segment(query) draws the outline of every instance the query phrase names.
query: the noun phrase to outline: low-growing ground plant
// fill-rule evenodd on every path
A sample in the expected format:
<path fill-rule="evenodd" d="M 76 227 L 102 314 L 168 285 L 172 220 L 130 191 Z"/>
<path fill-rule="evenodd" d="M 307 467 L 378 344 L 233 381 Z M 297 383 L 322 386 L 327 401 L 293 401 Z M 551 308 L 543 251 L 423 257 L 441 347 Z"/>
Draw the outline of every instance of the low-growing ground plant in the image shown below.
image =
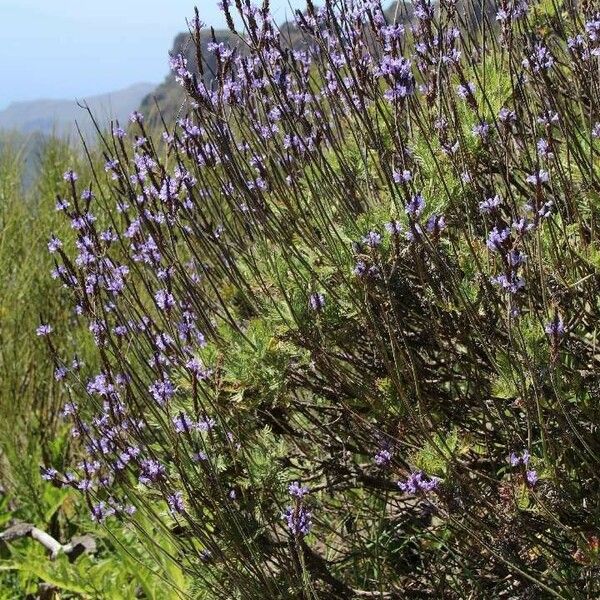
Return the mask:
<path fill-rule="evenodd" d="M 243 25 L 237 47 L 209 44 L 219 66 L 211 86 L 178 55 L 170 65 L 189 97 L 190 112 L 156 140 L 137 112 L 126 129 L 116 123 L 104 141 L 105 168 L 88 175 L 69 169 L 57 204 L 77 234 L 73 245 L 53 234 L 49 243 L 57 279 L 71 292 L 79 324 L 96 344 L 96 367 L 80 366 L 56 338 L 64 332 L 43 317 L 37 332 L 45 341 L 71 396 L 62 412 L 85 451 L 85 458 L 69 470 L 46 464 L 46 480 L 81 491 L 94 519 L 112 529 L 129 522 L 146 545 L 183 570 L 193 583 L 185 593 L 204 598 L 589 598 L 598 596 L 599 524 L 598 352 L 596 345 L 600 256 L 598 240 L 600 121 L 600 18 L 588 4 L 503 0 L 496 5 L 417 0 L 408 16 L 400 3 L 391 21 L 375 0 L 328 0 L 319 8 L 311 2 L 295 18 L 305 45 L 292 51 L 273 23 L 268 4 L 221 2 L 232 32 L 234 9 Z M 190 31 L 200 51 L 200 22 L 197 14 Z"/>

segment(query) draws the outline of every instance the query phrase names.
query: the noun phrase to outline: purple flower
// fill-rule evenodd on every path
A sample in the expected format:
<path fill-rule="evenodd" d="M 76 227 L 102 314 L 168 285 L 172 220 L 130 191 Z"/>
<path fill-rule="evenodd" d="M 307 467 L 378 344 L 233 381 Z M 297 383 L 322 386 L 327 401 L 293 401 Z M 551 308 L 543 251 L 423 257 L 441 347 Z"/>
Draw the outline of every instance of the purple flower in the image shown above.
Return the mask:
<path fill-rule="evenodd" d="M 427 222 L 426 227 L 427 231 L 430 235 L 437 236 L 444 230 L 446 226 L 445 218 L 442 214 L 441 216 L 433 214 L 429 218 Z"/>
<path fill-rule="evenodd" d="M 175 394 L 175 388 L 171 381 L 167 378 L 155 381 L 149 388 L 149 391 L 155 400 L 161 405 L 163 405 L 171 399 Z"/>
<path fill-rule="evenodd" d="M 390 465 L 392 458 L 392 454 L 389 450 L 385 449 L 381 449 L 375 454 L 374 459 L 375 464 L 380 467 L 386 467 Z"/>
<path fill-rule="evenodd" d="M 119 163 L 119 159 L 109 159 L 105 164 L 104 168 L 106 172 L 114 170 L 118 167 Z"/>
<path fill-rule="evenodd" d="M 540 170 L 536 173 L 534 173 L 526 177 L 527 183 L 534 185 L 540 185 L 544 183 L 548 182 L 549 178 L 548 172 L 544 170 Z"/>
<path fill-rule="evenodd" d="M 51 325 L 47 324 L 41 324 L 41 325 L 37 327 L 36 332 L 37 336 L 44 337 L 42 336 L 47 336 L 53 331 L 53 327 Z"/>
<path fill-rule="evenodd" d="M 410 494 L 416 494 L 419 492 L 428 492 L 436 489 L 440 481 L 440 478 L 426 475 L 423 471 L 417 471 L 412 473 L 411 473 L 405 481 L 398 481 L 398 487 L 404 492 Z"/>
<path fill-rule="evenodd" d="M 558 112 L 547 110 L 536 118 L 538 124 L 546 125 L 547 126 L 552 124 L 558 122 L 559 118 Z"/>
<path fill-rule="evenodd" d="M 53 235 L 48 243 L 47 248 L 48 246 L 48 250 L 50 253 L 54 253 L 63 246 L 61 240 Z"/>
<path fill-rule="evenodd" d="M 505 124 L 512 124 L 516 122 L 516 113 L 512 110 L 504 107 L 499 110 L 498 117 L 501 122 Z"/>
<path fill-rule="evenodd" d="M 534 228 L 534 224 L 524 217 L 522 217 L 517 221 L 512 224 L 513 229 L 521 235 L 530 231 Z"/>
<path fill-rule="evenodd" d="M 552 200 L 548 200 L 550 201 L 545 202 L 542 206 L 538 211 L 538 215 L 542 218 L 548 218 L 552 213 L 552 208 L 553 204 L 554 204 Z"/>
<path fill-rule="evenodd" d="M 550 144 L 546 139 L 542 138 L 537 141 L 537 146 L 538 152 L 540 156 L 546 159 L 552 159 L 554 156 L 550 149 Z"/>
<path fill-rule="evenodd" d="M 394 220 L 385 224 L 385 229 L 393 236 L 399 236 L 403 230 L 402 226 L 400 222 L 396 220 Z"/>
<path fill-rule="evenodd" d="M 325 307 L 325 298 L 324 294 L 319 292 L 315 292 L 310 295 L 309 302 L 311 309 L 318 312 L 322 311 Z"/>
<path fill-rule="evenodd" d="M 67 402 L 63 407 L 61 414 L 64 418 L 70 415 L 76 414 L 78 407 L 77 403 L 71 402 Z"/>
<path fill-rule="evenodd" d="M 74 218 L 73 218 L 71 222 L 71 227 L 75 230 L 79 231 L 85 228 L 86 226 L 86 221 L 84 217 L 78 216 Z"/>
<path fill-rule="evenodd" d="M 156 292 L 154 297 L 157 305 L 162 311 L 167 311 L 174 307 L 176 303 L 174 296 L 166 290 L 160 290 Z"/>
<path fill-rule="evenodd" d="M 384 97 L 387 101 L 391 102 L 395 102 L 400 100 L 404 98 L 412 93 L 413 87 L 398 83 L 389 89 L 384 92 Z"/>
<path fill-rule="evenodd" d="M 220 43 L 210 42 L 207 46 L 208 51 L 215 54 L 223 59 L 227 59 L 233 54 L 233 50 L 226 45 L 225 43 L 221 42 Z"/>
<path fill-rule="evenodd" d="M 191 78 L 191 74 L 187 68 L 187 59 L 180 53 L 175 56 L 170 57 L 169 62 L 170 69 L 176 73 L 176 81 L 181 84 L 183 84 L 185 80 Z"/>
<path fill-rule="evenodd" d="M 67 375 L 68 373 L 68 369 L 64 366 L 59 366 L 55 368 L 54 375 L 56 381 L 60 381 L 64 379 Z"/>
<path fill-rule="evenodd" d="M 78 180 L 78 174 L 74 171 L 72 169 L 68 169 L 63 175 L 63 179 L 66 181 L 73 183 Z"/>
<path fill-rule="evenodd" d="M 399 184 L 403 183 L 407 183 L 412 180 L 413 176 L 410 170 L 405 169 L 401 172 L 395 171 L 395 169 L 392 173 L 393 179 L 395 183 Z"/>
<path fill-rule="evenodd" d="M 87 188 L 86 187 L 81 194 L 81 199 L 88 202 L 94 199 L 94 195 L 91 189 Z"/>
<path fill-rule="evenodd" d="M 367 266 L 364 261 L 360 260 L 358 260 L 353 270 L 353 274 L 358 277 L 360 277 L 364 276 L 367 272 Z"/>
<path fill-rule="evenodd" d="M 183 513 L 185 510 L 185 506 L 183 498 L 183 495 L 181 491 L 176 491 L 175 493 L 167 496 L 167 502 L 171 513 Z"/>
<path fill-rule="evenodd" d="M 526 262 L 527 256 L 523 253 L 517 250 L 511 250 L 508 254 L 508 262 L 512 267 L 516 267 L 520 266 Z"/>
<path fill-rule="evenodd" d="M 510 453 L 509 460 L 510 465 L 514 467 L 521 465 L 527 466 L 530 460 L 530 454 L 526 448 L 519 456 L 514 452 Z"/>
<path fill-rule="evenodd" d="M 135 123 L 142 123 L 144 119 L 143 115 L 138 111 L 134 111 L 130 116 L 129 118 L 130 122 Z"/>
<path fill-rule="evenodd" d="M 404 58 L 395 58 L 388 55 L 384 55 L 379 66 L 375 71 L 376 76 L 380 77 L 387 76 L 396 77 L 402 81 L 411 75 L 411 62 Z"/>
<path fill-rule="evenodd" d="M 185 366 L 193 375 L 199 379 L 204 379 L 208 378 L 211 374 L 211 370 L 205 367 L 199 359 L 194 357 L 186 362 Z"/>
<path fill-rule="evenodd" d="M 408 202 L 405 208 L 405 211 L 408 216 L 414 219 L 418 218 L 424 210 L 425 206 L 425 200 L 421 194 L 417 194 Z"/>
<path fill-rule="evenodd" d="M 307 510 L 304 506 L 298 506 L 294 507 L 288 507 L 285 511 L 282 517 L 286 522 L 289 530 L 294 536 L 302 536 L 308 534 L 312 525 L 311 516 L 311 512 Z"/>
<path fill-rule="evenodd" d="M 510 228 L 505 228 L 499 231 L 497 227 L 495 227 L 490 233 L 487 240 L 486 244 L 489 250 L 495 252 L 500 251 L 505 241 L 509 238 L 510 234 Z"/>
<path fill-rule="evenodd" d="M 486 139 L 489 134 L 490 127 L 489 124 L 484 121 L 473 126 L 472 130 L 472 134 L 474 137 L 478 137 L 482 139 Z"/>
<path fill-rule="evenodd" d="M 540 43 L 537 43 L 529 57 L 524 59 L 522 62 L 523 68 L 531 68 L 534 73 L 536 73 L 542 70 L 549 70 L 554 64 L 554 59 L 548 49 Z"/>
<path fill-rule="evenodd" d="M 471 82 L 467 82 L 466 85 L 457 85 L 457 94 L 460 98 L 464 100 L 469 96 L 473 96 L 475 92 L 476 88 L 475 84 Z"/>
<path fill-rule="evenodd" d="M 216 425 L 216 421 L 214 419 L 210 418 L 206 418 L 198 421 L 198 425 L 197 426 L 200 431 L 205 432 L 212 430 Z"/>
<path fill-rule="evenodd" d="M 107 505 L 104 501 L 101 501 L 92 507 L 91 513 L 91 517 L 93 521 L 100 523 L 104 522 L 106 518 L 115 514 L 115 509 Z"/>
<path fill-rule="evenodd" d="M 420 224 L 414 223 L 410 225 L 410 229 L 406 231 L 405 238 L 410 242 L 414 242 L 420 238 L 423 233 L 423 230 Z"/>
<path fill-rule="evenodd" d="M 479 203 L 479 209 L 480 213 L 485 214 L 491 213 L 498 208 L 501 204 L 501 199 L 499 195 L 495 195 L 494 197 L 490 197 Z"/>
<path fill-rule="evenodd" d="M 515 294 L 525 287 L 525 281 L 522 277 L 516 276 L 512 271 L 509 276 L 502 274 L 491 278 L 490 280 L 493 284 L 497 285 L 502 288 L 506 291 L 511 294 Z"/>
<path fill-rule="evenodd" d="M 526 473 L 526 480 L 527 482 L 531 487 L 535 486 L 535 485 L 539 478 L 537 472 L 534 470 L 527 470 Z"/>
<path fill-rule="evenodd" d="M 100 373 L 89 381 L 86 387 L 86 389 L 89 394 L 96 394 L 102 397 L 107 397 L 115 391 L 114 385 L 110 383 L 107 377 L 104 373 Z"/>
<path fill-rule="evenodd" d="M 298 481 L 294 481 L 293 483 L 289 485 L 288 490 L 289 494 L 293 497 L 299 498 L 303 498 L 305 496 L 310 493 L 309 487 L 301 486 Z"/>
<path fill-rule="evenodd" d="M 165 467 L 157 461 L 150 459 L 145 459 L 141 461 L 141 473 L 139 477 L 139 482 L 145 485 L 155 482 L 162 478 L 165 473 Z"/>
<path fill-rule="evenodd" d="M 100 233 L 100 239 L 105 242 L 110 243 L 117 241 L 119 239 L 117 235 L 111 228 L 108 229 Z"/>
<path fill-rule="evenodd" d="M 58 471 L 51 467 L 47 467 L 49 468 L 41 468 L 41 473 L 42 479 L 47 480 L 45 481 L 50 481 L 54 480 L 57 476 L 58 475 Z"/>
<path fill-rule="evenodd" d="M 563 321 L 560 317 L 556 316 L 554 320 L 546 324 L 545 329 L 545 333 L 554 339 L 561 338 L 565 333 L 565 329 Z"/>
<path fill-rule="evenodd" d="M 55 207 L 56 211 L 66 211 L 69 207 L 70 206 L 68 201 L 64 199 L 59 197 L 57 200 Z"/>
<path fill-rule="evenodd" d="M 381 235 L 375 231 L 371 231 L 363 238 L 362 242 L 370 247 L 375 248 L 381 244 Z"/>
<path fill-rule="evenodd" d="M 186 413 L 181 412 L 176 416 L 172 420 L 176 433 L 187 433 L 194 429 L 194 425 L 193 422 Z"/>

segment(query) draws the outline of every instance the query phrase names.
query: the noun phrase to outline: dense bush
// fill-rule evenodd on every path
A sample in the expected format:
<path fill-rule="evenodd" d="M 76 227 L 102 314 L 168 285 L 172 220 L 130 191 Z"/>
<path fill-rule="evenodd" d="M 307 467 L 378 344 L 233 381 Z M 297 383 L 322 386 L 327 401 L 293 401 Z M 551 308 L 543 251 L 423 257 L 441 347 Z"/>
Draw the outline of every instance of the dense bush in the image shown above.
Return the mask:
<path fill-rule="evenodd" d="M 180 565 L 195 583 L 188 593 L 205 598 L 526 598 L 585 598 L 598 596 L 599 525 L 597 324 L 600 253 L 598 239 L 600 122 L 599 93 L 600 19 L 580 5 L 505 0 L 494 11 L 470 10 L 453 2 L 416 1 L 411 25 L 387 20 L 378 1 L 335 0 L 296 16 L 305 49 L 287 50 L 269 16 L 268 1 L 260 9 L 237 0 L 246 48 L 239 54 L 220 43 L 209 46 L 219 66 L 210 90 L 180 55 L 172 58 L 172 68 L 192 101 L 192 112 L 164 133 L 164 143 L 152 139 L 137 112 L 127 132 L 116 124 L 104 144 L 106 169 L 88 178 L 68 170 L 59 204 L 77 234 L 76 249 L 53 236 L 48 247 L 57 260 L 55 275 L 72 292 L 80 324 L 95 341 L 100 369 L 76 368 L 45 322 L 39 328 L 72 395 L 63 412 L 88 455 L 65 474 L 47 465 L 45 478 L 81 490 L 95 520 L 115 529 L 129 522 L 150 548 L 161 534 L 171 541 L 164 558 Z M 229 24 L 234 28 L 228 0 L 223 2 Z M 200 22 L 192 31 L 200 49 Z"/>
<path fill-rule="evenodd" d="M 69 239 L 69 225 L 54 211 L 53 196 L 59 192 L 60 166 L 72 162 L 74 157 L 67 146 L 56 141 L 50 142 L 41 152 L 40 166 L 43 173 L 27 193 L 23 188 L 23 154 L 21 145 L 9 138 L 0 151 L 0 371 L 2 375 L 0 385 L 0 482 L 2 489 L 21 504 L 29 504 L 27 511 L 40 517 L 42 510 L 36 501 L 42 498 L 39 462 L 51 458 L 51 444 L 57 444 L 57 434 L 65 428 L 58 414 L 67 397 L 53 377 L 53 363 L 44 346 L 27 333 L 35 330 L 42 310 L 56 322 L 67 325 L 72 314 L 67 293 L 56 289 L 48 279 L 48 272 L 53 263 L 44 246 L 50 228 Z M 63 345 L 69 336 L 67 331 L 60 341 Z M 77 343 L 83 353 L 85 349 Z"/>

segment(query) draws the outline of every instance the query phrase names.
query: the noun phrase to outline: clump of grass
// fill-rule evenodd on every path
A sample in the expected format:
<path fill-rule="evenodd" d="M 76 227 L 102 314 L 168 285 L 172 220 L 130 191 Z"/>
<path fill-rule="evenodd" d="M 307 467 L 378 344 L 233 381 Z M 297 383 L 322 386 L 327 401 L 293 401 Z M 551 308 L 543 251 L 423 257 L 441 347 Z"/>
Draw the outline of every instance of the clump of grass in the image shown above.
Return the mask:
<path fill-rule="evenodd" d="M 69 330 L 73 312 L 64 290 L 57 289 L 48 278 L 54 264 L 46 249 L 49 231 L 54 231 L 67 239 L 71 238 L 70 229 L 57 214 L 54 206 L 62 164 L 72 164 L 74 157 L 68 146 L 54 139 L 41 148 L 40 175 L 27 191 L 22 186 L 23 158 L 21 148 L 16 142 L 3 145 L 0 160 L 0 368 L 2 375 L 0 383 L 0 447 L 2 455 L 2 468 L 0 479 L 4 490 L 17 505 L 24 506 L 29 514 L 39 516 L 43 504 L 39 471 L 40 463 L 50 460 L 62 462 L 67 456 L 53 456 L 53 449 L 60 453 L 62 432 L 66 429 L 60 418 L 60 410 L 66 400 L 65 392 L 55 379 L 53 362 L 44 345 L 35 339 L 35 331 L 42 315 L 62 324 L 65 332 L 60 341 L 68 347 L 74 344 L 83 356 L 87 353 Z"/>

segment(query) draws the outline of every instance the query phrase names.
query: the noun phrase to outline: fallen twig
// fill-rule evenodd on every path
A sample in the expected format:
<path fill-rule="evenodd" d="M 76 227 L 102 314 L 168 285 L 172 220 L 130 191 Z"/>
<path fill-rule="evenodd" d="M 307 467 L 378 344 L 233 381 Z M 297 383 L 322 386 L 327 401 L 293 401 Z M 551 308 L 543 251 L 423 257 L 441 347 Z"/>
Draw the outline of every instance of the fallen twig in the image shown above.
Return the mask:
<path fill-rule="evenodd" d="M 24 537 L 30 537 L 40 543 L 49 551 L 51 560 L 54 560 L 61 552 L 67 555 L 70 562 L 75 561 L 82 553 L 94 553 L 96 550 L 96 543 L 94 538 L 90 535 L 78 536 L 73 537 L 70 542 L 66 544 L 62 544 L 50 535 L 30 523 L 17 523 L 0 534 L 0 541 L 7 542 Z"/>

